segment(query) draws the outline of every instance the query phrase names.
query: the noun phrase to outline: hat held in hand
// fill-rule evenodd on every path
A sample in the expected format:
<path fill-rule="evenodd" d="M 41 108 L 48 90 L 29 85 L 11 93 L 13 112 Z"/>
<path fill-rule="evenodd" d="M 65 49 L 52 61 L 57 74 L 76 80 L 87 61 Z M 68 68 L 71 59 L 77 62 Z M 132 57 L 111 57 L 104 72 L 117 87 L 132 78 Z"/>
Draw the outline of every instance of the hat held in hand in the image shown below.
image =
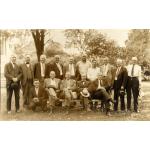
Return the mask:
<path fill-rule="evenodd" d="M 83 97 L 89 97 L 90 95 L 90 94 L 87 89 L 88 88 L 84 88 L 80 93 Z"/>

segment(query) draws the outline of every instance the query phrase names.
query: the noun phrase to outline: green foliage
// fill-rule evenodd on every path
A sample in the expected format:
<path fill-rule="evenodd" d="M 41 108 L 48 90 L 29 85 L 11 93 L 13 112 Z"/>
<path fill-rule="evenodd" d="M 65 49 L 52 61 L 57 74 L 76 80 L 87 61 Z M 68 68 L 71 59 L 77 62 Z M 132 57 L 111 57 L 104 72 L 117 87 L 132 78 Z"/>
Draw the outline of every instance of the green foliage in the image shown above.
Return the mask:
<path fill-rule="evenodd" d="M 65 35 L 67 40 L 66 43 L 66 47 L 69 48 L 73 47 L 75 48 L 79 48 L 77 49 L 81 51 L 79 52 L 85 52 L 89 55 L 98 55 L 104 57 L 104 56 L 111 57 L 117 57 L 117 48 L 116 44 L 114 40 L 108 40 L 105 35 L 104 35 L 97 31 L 99 30 L 90 29 L 88 30 L 76 29 L 67 29 L 69 30 L 65 30 Z"/>
<path fill-rule="evenodd" d="M 147 57 L 148 53 L 147 49 L 149 48 L 150 42 L 150 34 L 149 29 L 134 29 L 130 31 L 128 36 L 128 40 L 126 42 L 126 46 L 128 58 L 129 59 L 134 56 L 137 56 L 140 61 L 141 61 Z"/>
<path fill-rule="evenodd" d="M 43 53 L 45 53 L 47 57 L 52 57 L 56 55 L 68 55 L 63 51 L 63 47 L 60 43 L 52 41 L 47 45 L 46 49 L 45 47 L 45 52 Z"/>

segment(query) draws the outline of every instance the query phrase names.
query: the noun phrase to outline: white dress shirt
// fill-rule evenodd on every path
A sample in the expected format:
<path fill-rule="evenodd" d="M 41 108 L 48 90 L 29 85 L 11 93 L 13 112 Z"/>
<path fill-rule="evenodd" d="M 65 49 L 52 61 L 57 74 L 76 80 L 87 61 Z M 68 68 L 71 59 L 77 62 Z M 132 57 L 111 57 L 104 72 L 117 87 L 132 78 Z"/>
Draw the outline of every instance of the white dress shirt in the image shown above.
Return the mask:
<path fill-rule="evenodd" d="M 58 63 L 56 63 L 57 66 L 60 72 L 60 75 L 63 75 L 61 65 Z"/>
<path fill-rule="evenodd" d="M 71 76 L 75 76 L 74 64 L 69 64 L 69 71 Z"/>
<path fill-rule="evenodd" d="M 107 76 L 109 68 L 109 64 L 104 64 L 103 67 L 103 75 L 106 76 Z"/>
<path fill-rule="evenodd" d="M 41 76 L 44 77 L 45 75 L 45 63 L 40 63 L 41 69 Z"/>
<path fill-rule="evenodd" d="M 119 72 L 120 72 L 121 68 L 121 66 L 117 68 L 115 76 L 115 80 L 117 80 Z"/>
<path fill-rule="evenodd" d="M 36 95 L 38 95 L 39 88 L 35 88 Z"/>
<path fill-rule="evenodd" d="M 96 67 L 97 68 L 89 68 L 87 72 L 87 78 L 91 81 L 93 81 L 97 79 L 98 75 L 100 72 L 100 68 Z"/>
<path fill-rule="evenodd" d="M 92 66 L 90 62 L 89 61 L 83 62 L 84 61 L 79 61 L 77 64 L 78 69 L 79 67 L 79 71 L 82 77 L 82 75 L 87 75 L 88 68 L 90 68 Z"/>
<path fill-rule="evenodd" d="M 140 66 L 136 64 L 134 65 L 133 76 L 132 73 L 133 64 L 130 65 L 126 66 L 128 72 L 128 76 L 131 77 L 136 77 L 140 80 L 139 81 L 141 85 L 141 66 Z"/>

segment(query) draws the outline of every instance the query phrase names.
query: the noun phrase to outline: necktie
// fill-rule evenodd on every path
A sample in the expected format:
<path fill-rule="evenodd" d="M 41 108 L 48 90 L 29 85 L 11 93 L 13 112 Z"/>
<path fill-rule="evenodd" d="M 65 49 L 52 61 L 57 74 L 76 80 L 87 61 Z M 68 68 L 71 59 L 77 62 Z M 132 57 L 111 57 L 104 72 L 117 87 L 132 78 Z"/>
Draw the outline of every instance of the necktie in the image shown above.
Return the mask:
<path fill-rule="evenodd" d="M 46 64 L 42 63 L 42 75 L 44 78 L 45 74 L 45 65 Z"/>
<path fill-rule="evenodd" d="M 135 64 L 133 64 L 131 72 L 131 76 L 134 76 L 134 68 Z"/>

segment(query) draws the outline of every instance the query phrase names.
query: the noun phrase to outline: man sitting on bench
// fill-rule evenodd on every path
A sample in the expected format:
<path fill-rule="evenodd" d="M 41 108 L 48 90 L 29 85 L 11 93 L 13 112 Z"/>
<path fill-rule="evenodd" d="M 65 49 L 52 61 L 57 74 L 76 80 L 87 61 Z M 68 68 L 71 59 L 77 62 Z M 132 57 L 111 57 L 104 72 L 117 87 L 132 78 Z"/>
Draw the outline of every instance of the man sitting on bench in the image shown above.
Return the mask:
<path fill-rule="evenodd" d="M 52 71 L 50 73 L 50 78 L 46 78 L 44 81 L 44 86 L 47 92 L 49 97 L 48 106 L 50 109 L 50 114 L 54 113 L 53 112 L 53 111 L 55 104 L 55 103 L 58 99 L 59 101 L 58 94 L 60 91 L 60 79 L 55 78 L 55 73 L 56 72 Z"/>
<path fill-rule="evenodd" d="M 95 81 L 91 82 L 91 83 L 88 88 L 89 93 L 90 91 L 91 99 L 97 99 L 102 101 L 105 105 L 106 111 L 106 115 L 110 115 L 110 102 L 113 102 L 111 97 L 107 92 L 105 88 L 105 84 L 103 80 L 102 81 L 102 76 L 99 72 L 97 79 Z"/>
<path fill-rule="evenodd" d="M 75 91 L 76 91 L 76 81 L 70 78 L 71 76 L 69 72 L 66 72 L 65 77 L 65 79 L 63 79 L 60 85 L 60 89 L 62 93 L 63 96 L 61 96 L 65 98 L 65 106 L 67 110 L 66 114 L 67 112 L 67 114 L 69 113 L 70 105 L 72 100 L 77 98 Z"/>

